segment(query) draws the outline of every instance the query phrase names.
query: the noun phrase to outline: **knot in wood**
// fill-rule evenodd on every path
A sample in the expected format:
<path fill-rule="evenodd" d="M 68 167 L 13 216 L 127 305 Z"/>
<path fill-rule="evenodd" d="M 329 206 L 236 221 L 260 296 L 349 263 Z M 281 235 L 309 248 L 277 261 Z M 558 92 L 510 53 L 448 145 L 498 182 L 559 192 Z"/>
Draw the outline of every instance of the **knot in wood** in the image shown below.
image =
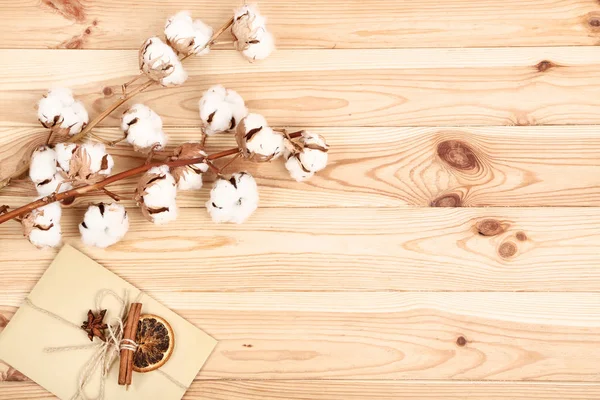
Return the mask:
<path fill-rule="evenodd" d="M 508 241 L 501 244 L 498 250 L 499 255 L 503 258 L 510 258 L 514 256 L 517 252 L 517 246 L 512 242 Z"/>
<path fill-rule="evenodd" d="M 500 234 L 504 232 L 504 228 L 500 222 L 494 219 L 484 219 L 477 224 L 477 229 L 479 233 L 484 236 L 494 236 Z"/>
<path fill-rule="evenodd" d="M 461 198 L 458 194 L 454 193 L 450 193 L 437 198 L 433 200 L 430 204 L 431 207 L 461 207 Z"/>
<path fill-rule="evenodd" d="M 103 94 L 106 96 L 111 96 L 113 95 L 113 91 L 111 87 L 108 86 L 103 88 Z"/>
<path fill-rule="evenodd" d="M 527 239 L 527 235 L 522 231 L 518 232 L 517 231 L 516 236 L 517 240 L 522 241 L 526 241 Z"/>
<path fill-rule="evenodd" d="M 553 62 L 547 60 L 543 60 L 536 65 L 536 69 L 540 72 L 544 72 L 550 69 L 551 68 L 556 66 L 556 64 L 552 63 Z"/>
<path fill-rule="evenodd" d="M 439 144 L 437 148 L 437 152 L 440 158 L 446 163 L 452 167 L 462 171 L 470 171 L 479 169 L 479 163 L 477 157 L 474 152 L 466 143 L 455 140 L 447 140 Z"/>
<path fill-rule="evenodd" d="M 460 347 L 464 347 L 467 343 L 467 341 L 465 337 L 461 336 L 459 336 L 456 341 L 456 344 Z"/>

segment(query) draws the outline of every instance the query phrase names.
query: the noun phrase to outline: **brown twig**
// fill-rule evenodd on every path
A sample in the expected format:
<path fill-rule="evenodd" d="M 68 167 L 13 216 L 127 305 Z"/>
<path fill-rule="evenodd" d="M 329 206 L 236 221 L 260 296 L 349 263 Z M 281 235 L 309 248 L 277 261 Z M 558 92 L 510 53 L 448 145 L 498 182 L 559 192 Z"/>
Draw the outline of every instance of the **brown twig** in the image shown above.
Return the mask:
<path fill-rule="evenodd" d="M 220 176 L 220 174 L 221 170 L 217 167 L 209 160 L 207 160 L 206 163 L 211 170 L 218 176 Z"/>
<path fill-rule="evenodd" d="M 109 189 L 103 188 L 102 191 L 104 193 L 108 196 L 112 198 L 114 200 L 118 202 L 121 200 L 121 197 L 115 193 L 108 190 Z"/>
<path fill-rule="evenodd" d="M 123 96 L 126 96 L 127 87 L 128 87 L 138 80 L 143 74 L 141 71 L 140 73 L 129 81 L 122 85 L 122 90 Z"/>
<path fill-rule="evenodd" d="M 304 131 L 303 130 L 291 133 L 292 134 L 288 133 L 286 129 L 274 129 L 275 133 L 276 132 L 282 133 L 295 148 L 299 150 L 302 150 L 302 146 L 291 139 L 301 136 Z"/>
<path fill-rule="evenodd" d="M 222 34 L 232 25 L 234 21 L 234 17 L 232 16 L 229 20 L 214 33 L 209 41 L 205 47 L 201 50 L 200 51 L 204 50 L 204 48 L 212 46 L 215 42 L 218 37 Z"/>

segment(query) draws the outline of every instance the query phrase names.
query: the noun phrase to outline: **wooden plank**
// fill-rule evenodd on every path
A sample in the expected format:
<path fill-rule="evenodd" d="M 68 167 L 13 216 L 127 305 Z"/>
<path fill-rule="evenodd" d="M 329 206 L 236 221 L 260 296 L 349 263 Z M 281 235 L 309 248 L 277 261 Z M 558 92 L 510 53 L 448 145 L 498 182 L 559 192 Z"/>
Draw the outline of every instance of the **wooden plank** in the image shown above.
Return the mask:
<path fill-rule="evenodd" d="M 599 382 L 597 361 L 600 356 L 600 293 L 434 293 L 430 292 L 410 293 L 196 293 L 170 292 L 155 297 L 217 339 L 219 343 L 198 377 L 202 379 L 415 379 L 576 381 Z"/>
<path fill-rule="evenodd" d="M 372 0 L 367 3 L 357 0 L 332 0 L 325 2 L 314 0 L 281 1 L 277 0 L 260 0 L 260 8 L 268 18 L 269 29 L 273 31 L 281 48 L 313 47 L 332 48 L 527 46 L 570 45 L 595 45 L 600 39 L 598 24 L 600 8 L 595 0 L 537 0 L 531 1 L 509 0 L 501 2 L 490 0 L 449 0 L 442 2 L 435 0 L 412 1 Z M 16 3 L 4 0 L 0 4 L 3 11 L 0 17 L 0 33 L 3 48 L 52 48 L 56 47 L 110 49 L 137 48 L 145 38 L 162 33 L 165 19 L 179 10 L 187 9 L 215 28 L 223 23 L 240 3 L 234 0 L 215 2 L 207 0 L 168 2 L 153 0 L 135 4 L 135 14 L 131 13 L 131 5 L 117 0 L 107 0 L 99 4 L 87 1 L 67 2 L 63 0 L 27 1 Z"/>
<path fill-rule="evenodd" d="M 212 224 L 203 209 L 182 209 L 178 222 L 159 227 L 142 220 L 138 210 L 129 209 L 131 228 L 125 239 L 107 250 L 84 247 L 78 237 L 77 224 L 81 221 L 83 210 L 65 210 L 61 225 L 65 240 L 138 287 L 150 292 L 205 291 L 396 291 L 419 290 L 460 291 L 597 291 L 600 286 L 600 255 L 597 249 L 600 238 L 600 208 L 420 209 L 259 209 L 244 225 Z M 38 251 L 22 237 L 20 228 L 15 222 L 0 225 L 0 304 L 17 305 L 33 286 L 55 255 L 55 251 Z M 498 221 L 497 235 L 492 236 L 494 223 L 481 228 L 481 221 Z"/>
<path fill-rule="evenodd" d="M 376 381 L 354 380 L 304 380 L 300 383 L 296 380 L 280 381 L 207 381 L 196 380 L 191 386 L 183 398 L 189 400 L 317 400 L 395 400 L 399 398 L 408 398 L 418 400 L 538 400 L 594 400 L 600 397 L 600 388 L 598 384 L 583 383 L 509 382 L 460 382 L 438 381 L 403 381 L 381 380 Z M 0 398 L 16 400 L 55 399 L 51 394 L 32 382 L 0 383 Z"/>
<path fill-rule="evenodd" d="M 546 126 L 542 127 L 519 127 L 361 128 L 318 128 L 314 130 L 325 136 L 331 146 L 329 166 L 306 183 L 297 183 L 290 178 L 281 160 L 259 164 L 241 161 L 233 163 L 226 171 L 247 170 L 258 178 L 262 207 L 380 207 L 445 205 L 476 206 L 600 206 L 600 137 L 597 126 Z M 18 164 L 29 159 L 27 151 L 44 142 L 46 135 L 44 128 L 16 127 L 0 128 L 0 179 L 10 176 Z M 0 203 L 15 207 L 25 204 L 36 196 L 31 182 L 26 179 L 0 191 Z M 209 173 L 206 177 L 205 187 L 200 191 L 178 193 L 178 204 L 182 207 L 200 207 L 207 200 L 214 176 Z M 128 145 L 109 150 L 116 160 L 115 172 L 135 167 L 143 162 Z M 185 141 L 200 139 L 199 128 L 168 128 L 171 148 Z M 237 146 L 231 135 L 218 135 L 207 142 L 209 153 Z M 133 192 L 136 177 L 111 186 L 114 192 L 124 194 Z M 119 129 L 101 128 L 95 132 L 110 141 L 121 135 Z M 82 199 L 79 204 L 86 205 L 91 201 L 107 200 L 105 195 Z M 448 152 L 449 147 L 461 144 L 461 149 Z M 468 153 L 474 156 L 469 162 Z M 225 160 L 216 163 L 224 165 Z"/>
<path fill-rule="evenodd" d="M 156 88 L 140 95 L 135 99 L 146 103 L 162 115 L 166 125 L 198 125 L 197 103 L 203 91 L 213 84 L 220 83 L 239 91 L 251 110 L 263 113 L 272 125 L 319 126 L 403 126 L 596 124 L 600 122 L 600 55 L 595 47 L 549 48 L 481 49 L 286 50 L 279 51 L 263 63 L 248 64 L 232 51 L 214 52 L 202 60 L 193 59 L 185 63 L 191 78 L 181 87 L 168 89 Z M 0 120 L 4 126 L 37 125 L 34 106 L 47 88 L 56 85 L 71 86 L 87 105 L 92 115 L 99 113 L 120 96 L 120 85 L 137 73 L 137 51 L 1 50 L 0 55 Z M 121 112 L 117 112 L 104 125 L 116 126 Z"/>

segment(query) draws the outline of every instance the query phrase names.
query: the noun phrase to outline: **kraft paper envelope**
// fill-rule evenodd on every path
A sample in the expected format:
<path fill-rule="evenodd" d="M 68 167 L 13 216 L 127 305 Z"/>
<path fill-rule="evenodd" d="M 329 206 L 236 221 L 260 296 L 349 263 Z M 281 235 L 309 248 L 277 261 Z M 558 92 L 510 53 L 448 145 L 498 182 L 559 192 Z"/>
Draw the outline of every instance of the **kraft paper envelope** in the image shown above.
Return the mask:
<path fill-rule="evenodd" d="M 60 252 L 28 296 L 31 303 L 80 326 L 86 318 L 88 309 L 94 310 L 96 294 L 102 289 L 111 289 L 122 297 L 127 289 L 128 303 L 136 300 L 142 303 L 142 314 L 154 314 L 168 321 L 174 332 L 175 346 L 171 357 L 159 370 L 165 373 L 154 371 L 143 373 L 133 372 L 133 383 L 127 390 L 118 384 L 119 359 L 114 362 L 105 381 L 105 400 L 135 399 L 158 399 L 162 400 L 181 399 L 216 345 L 216 341 L 196 327 L 145 294 L 138 298 L 139 290 L 70 246 L 65 246 Z M 97 349 L 90 348 L 52 352 L 44 351 L 49 347 L 78 346 L 92 344 L 84 330 L 75 328 L 36 309 L 27 304 L 23 304 L 0 335 L 0 359 L 18 370 L 61 399 L 69 399 L 76 393 L 81 369 Z M 107 324 L 118 315 L 120 306 L 118 300 L 106 296 L 101 307 L 108 310 L 104 320 Z M 84 392 L 88 397 L 95 398 L 100 387 L 101 375 L 97 370 Z M 94 343 L 100 339 L 94 337 Z"/>

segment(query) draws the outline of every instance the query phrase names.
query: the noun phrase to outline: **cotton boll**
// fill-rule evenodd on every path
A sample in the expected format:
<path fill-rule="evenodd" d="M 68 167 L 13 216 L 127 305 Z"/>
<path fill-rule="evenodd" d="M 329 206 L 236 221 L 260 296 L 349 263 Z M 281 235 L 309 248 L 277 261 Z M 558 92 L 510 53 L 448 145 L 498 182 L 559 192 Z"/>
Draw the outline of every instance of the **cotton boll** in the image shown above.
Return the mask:
<path fill-rule="evenodd" d="M 116 203 L 104 204 L 106 203 L 98 203 L 100 204 L 90 205 L 84 216 L 83 222 L 79 226 L 82 240 L 85 244 L 101 248 L 105 248 L 114 244 L 121 240 L 125 235 L 129 228 L 129 221 L 127 213 L 124 207 Z"/>
<path fill-rule="evenodd" d="M 186 167 L 182 172 L 178 181 L 177 186 L 179 190 L 197 190 L 202 188 L 203 184 L 202 170 Z"/>
<path fill-rule="evenodd" d="M 57 247 L 61 242 L 62 233 L 60 223 L 62 211 L 59 202 L 54 202 L 38 208 L 25 215 L 21 221 L 23 229 L 24 235 L 28 240 L 38 248 Z"/>
<path fill-rule="evenodd" d="M 83 104 L 79 101 L 75 101 L 70 90 L 65 88 L 57 88 L 49 91 L 38 103 L 38 118 L 44 127 L 51 128 L 55 130 L 60 128 L 64 132 L 73 135 L 79 133 L 86 126 L 89 121 L 89 116 Z"/>
<path fill-rule="evenodd" d="M 73 103 L 70 107 L 63 108 L 62 113 L 62 117 L 63 119 L 60 127 L 68 130 L 69 135 L 74 135 L 82 131 L 89 121 L 89 117 L 87 112 L 82 102 L 77 101 Z"/>
<path fill-rule="evenodd" d="M 191 14 L 187 11 L 182 11 L 168 18 L 165 27 L 165 35 L 169 44 L 177 51 L 184 54 L 190 54 L 203 55 L 209 53 L 209 48 L 205 48 L 209 41 L 213 33 L 212 28 L 199 20 L 192 21 Z"/>
<path fill-rule="evenodd" d="M 312 172 L 320 171 L 326 167 L 328 159 L 328 150 L 329 148 L 323 136 L 305 131 L 302 134 L 301 142 L 303 146 L 303 151 L 300 153 L 299 158 L 303 166 L 308 170 Z"/>
<path fill-rule="evenodd" d="M 277 158 L 282 154 L 284 147 L 284 136 L 275 132 L 270 127 L 265 127 L 248 139 L 246 141 L 246 146 L 248 151 L 265 157 L 271 160 Z"/>
<path fill-rule="evenodd" d="M 147 174 L 152 175 L 156 175 L 157 179 L 152 181 L 151 183 L 145 186 L 144 203 L 149 207 L 154 207 L 159 208 L 167 205 L 171 203 L 173 199 L 175 199 L 177 193 L 175 179 L 169 172 L 169 167 L 165 165 L 157 167 L 154 167 L 149 170 Z"/>
<path fill-rule="evenodd" d="M 198 19 L 194 21 L 193 25 L 195 33 L 194 40 L 194 47 L 193 52 L 197 55 L 204 55 L 209 53 L 210 49 L 208 46 L 209 42 L 212 37 L 213 33 L 213 28 Z"/>
<path fill-rule="evenodd" d="M 162 150 L 166 145 L 167 141 L 167 137 L 162 128 L 162 120 L 158 114 L 148 107 L 142 104 L 135 104 L 124 113 L 122 118 L 121 127 L 126 137 L 127 142 L 133 145 L 134 149 L 139 151 L 146 152 L 153 150 Z"/>
<path fill-rule="evenodd" d="M 88 155 L 90 159 L 90 169 L 92 173 L 96 173 L 104 175 L 110 175 L 111 172 L 114 165 L 114 162 L 112 156 L 106 152 L 105 144 L 96 142 L 90 142 L 82 144 L 81 147 Z"/>
<path fill-rule="evenodd" d="M 230 89 L 226 89 L 221 85 L 215 85 L 204 93 L 199 103 L 200 117 L 202 121 L 204 133 L 211 136 L 217 133 L 228 131 L 236 128 L 238 124 L 247 113 L 243 98 L 236 92 Z"/>
<path fill-rule="evenodd" d="M 248 115 L 248 110 L 245 105 L 243 98 L 235 91 L 231 89 L 226 90 L 225 100 L 231 110 L 234 121 L 234 123 L 229 125 L 234 127 L 230 128 L 232 129 L 236 128 L 239 123 L 242 119 Z"/>
<path fill-rule="evenodd" d="M 69 108 L 75 101 L 73 98 L 71 90 L 67 88 L 56 88 L 48 91 L 46 95 L 38 102 L 38 118 L 45 127 L 50 128 L 56 125 L 59 125 L 64 121 L 62 116 L 64 108 Z"/>
<path fill-rule="evenodd" d="M 157 225 L 161 225 L 166 224 L 177 219 L 178 213 L 178 208 L 174 199 L 172 202 L 160 208 L 158 213 L 155 209 L 150 208 L 142 209 L 147 211 L 150 217 L 150 221 Z M 143 212 L 144 216 L 146 214 Z"/>
<path fill-rule="evenodd" d="M 78 148 L 78 145 L 74 143 L 68 143 L 60 143 L 55 146 L 56 157 L 57 165 L 61 170 L 68 173 L 70 166 L 70 162 L 75 152 Z"/>
<path fill-rule="evenodd" d="M 285 167 L 289 172 L 292 178 L 299 182 L 309 179 L 314 175 L 314 172 L 311 172 L 304 169 L 300 161 L 296 155 L 290 153 L 285 163 Z"/>
<path fill-rule="evenodd" d="M 253 5 L 244 5 L 234 11 L 234 21 L 231 29 L 234 39 L 242 45 L 254 39 L 258 32 L 266 30 L 266 18 L 260 14 L 258 8 Z"/>
<path fill-rule="evenodd" d="M 242 172 L 234 174 L 229 180 L 219 178 L 215 183 L 210 194 L 210 198 L 206 203 L 206 207 L 213 221 L 218 223 L 225 222 L 229 222 L 242 223 L 257 209 L 259 199 L 257 186 L 254 179 L 250 174 Z"/>
<path fill-rule="evenodd" d="M 140 180 L 136 189 L 135 199 L 141 208 L 142 213 L 146 219 L 157 224 L 162 224 L 174 220 L 177 216 L 176 196 L 177 192 L 175 179 L 169 172 L 169 167 L 165 165 L 151 168 Z"/>
<path fill-rule="evenodd" d="M 187 79 L 187 75 L 179 59 L 173 49 L 162 41 L 157 37 L 153 37 L 146 40 L 140 49 L 139 56 L 140 70 L 151 79 L 160 83 L 164 86 L 174 86 L 182 84 Z"/>
<path fill-rule="evenodd" d="M 62 114 L 63 106 L 61 102 L 57 99 L 52 97 L 43 97 L 38 103 L 38 119 L 43 126 L 47 128 L 51 128 L 62 123 Z"/>
<path fill-rule="evenodd" d="M 48 90 L 47 97 L 56 99 L 63 107 L 68 107 L 74 104 L 75 102 L 72 91 L 68 88 L 62 88 L 58 87 L 60 88 L 55 88 Z"/>
<path fill-rule="evenodd" d="M 187 80 L 188 76 L 187 72 L 183 68 L 182 64 L 177 59 L 177 63 L 173 63 L 175 68 L 172 73 L 165 77 L 161 79 L 160 83 L 165 87 L 176 86 L 183 84 Z"/>
<path fill-rule="evenodd" d="M 203 175 L 209 168 L 207 163 L 204 162 L 195 164 L 177 167 L 174 167 L 171 171 L 171 173 L 177 183 L 177 188 L 180 190 L 196 190 L 201 188 L 203 184 Z M 189 159 L 198 158 L 207 156 L 200 143 L 188 142 L 175 149 L 174 154 L 170 160 Z"/>
<path fill-rule="evenodd" d="M 284 153 L 284 158 L 286 159 L 285 166 L 295 180 L 300 182 L 311 178 L 315 173 L 325 168 L 328 160 L 328 151 L 329 147 L 326 142 L 324 137 L 320 135 L 305 131 L 303 131 L 300 139 L 299 144 L 293 144 L 286 140 L 287 147 Z"/>
<path fill-rule="evenodd" d="M 274 39 L 270 32 L 266 29 L 266 19 L 259 13 L 257 8 L 251 5 L 245 5 L 234 12 L 234 20 L 231 31 L 235 41 L 235 48 L 242 53 L 244 57 L 251 61 L 264 59 L 270 55 L 274 49 L 275 45 Z"/>
<path fill-rule="evenodd" d="M 242 55 L 249 61 L 262 60 L 268 57 L 275 49 L 275 42 L 273 37 L 271 33 L 266 30 L 261 36 L 260 40 L 256 42 L 251 42 L 247 44 L 246 48 L 242 51 Z"/>
<path fill-rule="evenodd" d="M 250 113 L 241 121 L 236 130 L 236 140 L 240 149 L 245 157 L 253 161 L 262 162 L 270 161 L 280 156 L 284 150 L 284 138 L 282 134 L 275 132 L 269 127 L 264 117 L 260 114 Z"/>
<path fill-rule="evenodd" d="M 56 172 L 51 179 L 44 181 L 40 183 L 36 184 L 36 188 L 37 192 L 40 196 L 48 196 L 54 192 L 61 193 L 72 189 L 73 188 L 72 184 L 68 182 L 67 183 L 63 182 L 67 179 L 59 172 Z"/>
<path fill-rule="evenodd" d="M 32 155 L 30 164 L 29 175 L 32 181 L 37 184 L 52 179 L 52 178 L 56 172 L 57 158 L 56 151 L 49 146 L 40 146 L 36 149 L 35 149 Z"/>

